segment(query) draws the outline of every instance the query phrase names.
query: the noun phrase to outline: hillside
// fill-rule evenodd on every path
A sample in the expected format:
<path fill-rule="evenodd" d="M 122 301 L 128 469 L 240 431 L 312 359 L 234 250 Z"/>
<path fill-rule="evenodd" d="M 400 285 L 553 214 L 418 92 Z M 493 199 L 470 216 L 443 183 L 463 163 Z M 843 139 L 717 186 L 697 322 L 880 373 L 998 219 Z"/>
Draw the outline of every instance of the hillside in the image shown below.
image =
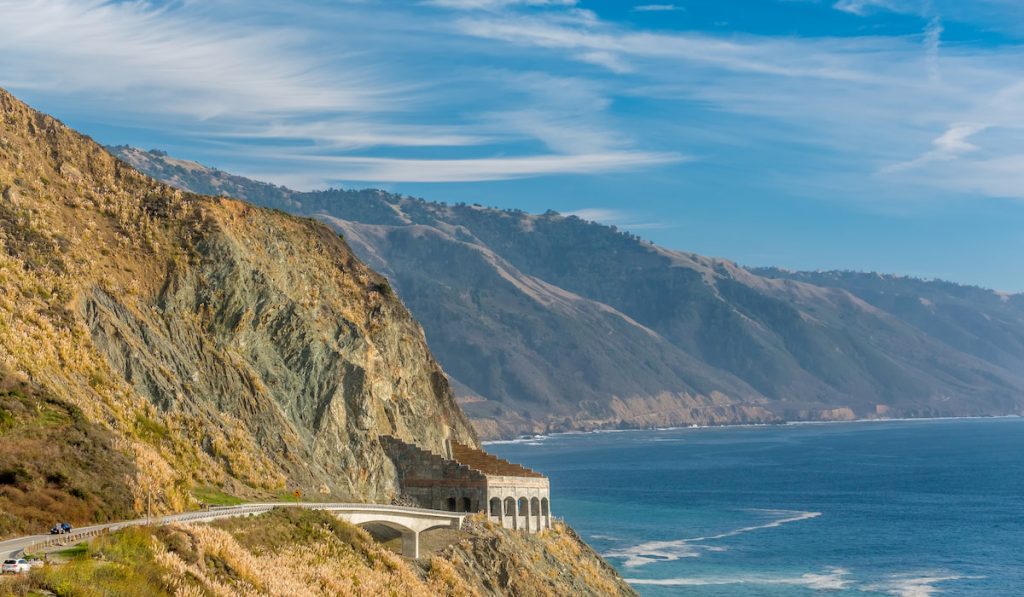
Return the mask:
<path fill-rule="evenodd" d="M 34 570 L 31 574 L 0 583 L 0 595 L 68 594 L 73 595 L 145 595 L 154 597 L 192 595 L 269 595 L 274 597 L 343 596 L 484 597 L 510 595 L 526 595 L 542 597 L 566 595 L 636 596 L 626 583 L 569 529 L 560 523 L 543 535 L 528 535 L 479 522 L 427 557 L 414 561 L 401 558 L 360 529 L 322 512 L 278 509 L 255 518 L 228 519 L 207 525 L 178 524 L 158 527 L 135 527 L 99 538 L 76 553 L 68 563 Z"/>
<path fill-rule="evenodd" d="M 170 188 L 127 167 L 95 143 L 0 91 L 0 488 L 0 536 L 39 530 L 59 516 L 76 524 L 137 514 L 151 498 L 157 511 L 194 505 L 192 491 L 274 499 L 297 488 L 313 499 L 389 501 L 396 491 L 395 472 L 376 439 L 378 434 L 398 435 L 439 451 L 448 434 L 475 446 L 477 438 L 453 398 L 444 374 L 429 352 L 422 330 L 381 277 L 362 264 L 338 235 L 322 224 L 228 199 L 205 197 Z"/>
<path fill-rule="evenodd" d="M 882 416 L 959 416 L 1024 412 L 1024 319 L 1020 299 L 978 289 L 957 294 L 942 283 L 890 278 L 905 300 L 929 301 L 946 315 L 930 316 L 833 278 L 748 270 L 728 261 L 663 249 L 607 226 L 551 212 L 537 215 L 466 205 L 444 205 L 372 190 L 303 193 L 247 179 L 155 152 L 113 147 L 116 155 L 143 171 L 184 188 L 229 195 L 326 221 L 340 231 L 363 260 L 386 275 L 424 327 L 430 344 L 452 379 L 467 412 L 484 437 L 612 426 L 652 426 L 792 420 L 824 420 Z"/>

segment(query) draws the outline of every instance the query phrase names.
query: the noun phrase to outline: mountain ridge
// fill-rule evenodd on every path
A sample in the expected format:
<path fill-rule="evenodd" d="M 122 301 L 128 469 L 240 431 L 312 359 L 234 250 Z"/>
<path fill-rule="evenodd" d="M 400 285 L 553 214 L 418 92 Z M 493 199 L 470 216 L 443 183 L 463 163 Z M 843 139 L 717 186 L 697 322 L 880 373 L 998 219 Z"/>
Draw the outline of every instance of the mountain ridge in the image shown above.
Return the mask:
<path fill-rule="evenodd" d="M 385 274 L 426 329 L 428 340 L 462 394 L 463 405 L 484 438 L 580 429 L 912 416 L 952 416 L 1021 413 L 1024 393 L 1024 317 L 1017 294 L 1005 299 L 1005 311 L 971 311 L 970 300 L 948 291 L 930 293 L 942 317 L 901 308 L 851 279 L 742 267 L 731 261 L 662 248 L 618 229 L 551 212 L 536 214 L 471 205 L 434 203 L 375 190 L 300 192 L 239 177 L 190 162 L 167 162 L 162 154 L 121 147 L 112 150 L 132 165 L 179 186 L 237 195 L 251 201 L 321 219 L 345 235 L 359 255 Z M 995 319 L 972 338 L 968 321 Z"/>

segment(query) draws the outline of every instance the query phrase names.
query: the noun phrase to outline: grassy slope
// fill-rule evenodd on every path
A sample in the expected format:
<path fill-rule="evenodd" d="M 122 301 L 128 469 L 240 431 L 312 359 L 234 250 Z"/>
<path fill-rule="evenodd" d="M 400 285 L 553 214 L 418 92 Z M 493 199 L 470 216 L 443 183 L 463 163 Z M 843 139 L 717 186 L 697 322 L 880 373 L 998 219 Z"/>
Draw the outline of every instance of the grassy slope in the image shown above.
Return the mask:
<path fill-rule="evenodd" d="M 107 429 L 89 422 L 77 407 L 48 395 L 37 387 L 0 374 L 0 536 L 41 533 L 58 521 L 92 522 L 133 516 L 132 497 L 123 480 L 135 473 L 134 463 L 114 448 L 115 437 Z"/>
<path fill-rule="evenodd" d="M 432 558 L 413 563 L 398 556 L 377 544 L 362 530 L 324 513 L 284 509 L 253 518 L 233 519 L 210 525 L 135 528 L 97 539 L 66 565 L 50 566 L 0 588 L 0 594 L 26 595 L 35 590 L 48 590 L 60 595 L 117 597 L 135 595 L 272 595 L 276 596 L 339 595 L 479 596 L 488 595 L 633 595 L 629 587 L 569 530 L 561 528 L 541 536 L 529 536 L 479 524 L 464 533 L 463 540 Z"/>

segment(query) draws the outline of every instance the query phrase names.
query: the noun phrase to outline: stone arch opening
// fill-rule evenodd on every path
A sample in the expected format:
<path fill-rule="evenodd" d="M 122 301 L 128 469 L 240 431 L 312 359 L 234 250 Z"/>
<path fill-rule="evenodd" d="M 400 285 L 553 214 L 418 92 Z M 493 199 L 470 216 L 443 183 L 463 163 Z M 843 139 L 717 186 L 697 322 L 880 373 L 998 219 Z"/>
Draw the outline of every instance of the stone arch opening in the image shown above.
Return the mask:
<path fill-rule="evenodd" d="M 501 499 L 497 497 L 490 498 L 489 507 L 489 512 L 490 516 L 500 517 L 502 513 L 502 508 Z"/>
<path fill-rule="evenodd" d="M 456 498 L 452 497 L 448 497 L 446 501 L 446 506 L 448 511 L 455 512 L 457 505 Z"/>
<path fill-rule="evenodd" d="M 505 500 L 505 515 L 510 517 L 515 515 L 515 500 L 511 497 L 507 497 Z"/>
<path fill-rule="evenodd" d="M 523 497 L 519 498 L 518 505 L 518 514 L 521 516 L 528 516 L 528 502 L 527 498 Z"/>
<path fill-rule="evenodd" d="M 541 509 L 541 513 L 544 517 L 549 515 L 549 501 L 546 497 L 541 499 L 540 503 Z"/>
<path fill-rule="evenodd" d="M 461 497 L 461 512 L 472 512 L 472 502 L 471 498 L 467 497 Z"/>
<path fill-rule="evenodd" d="M 531 499 L 530 507 L 531 505 L 531 514 L 535 516 L 539 516 L 541 512 L 540 507 L 540 500 L 536 497 Z"/>

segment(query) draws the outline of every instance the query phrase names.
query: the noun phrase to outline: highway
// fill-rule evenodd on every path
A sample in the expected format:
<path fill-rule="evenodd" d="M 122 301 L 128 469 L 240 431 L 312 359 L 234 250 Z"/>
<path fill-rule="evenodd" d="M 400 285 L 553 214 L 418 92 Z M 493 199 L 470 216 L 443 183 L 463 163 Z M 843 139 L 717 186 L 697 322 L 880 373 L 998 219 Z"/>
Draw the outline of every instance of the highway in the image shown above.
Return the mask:
<path fill-rule="evenodd" d="M 30 553 L 59 545 L 73 545 L 98 535 L 128 527 L 150 524 L 159 525 L 174 523 L 200 523 L 225 518 L 260 514 L 278 507 L 287 507 L 329 511 L 355 524 L 379 523 L 391 527 L 403 533 L 403 555 L 414 558 L 419 556 L 418 540 L 420 531 L 441 527 L 460 528 L 466 513 L 458 513 L 425 509 L 375 504 L 267 502 L 247 504 L 229 507 L 213 507 L 207 510 L 189 512 L 94 525 L 74 529 L 71 533 L 59 535 L 44 534 L 19 537 L 0 542 L 0 553 L 5 559 L 20 557 L 26 550 Z"/>

